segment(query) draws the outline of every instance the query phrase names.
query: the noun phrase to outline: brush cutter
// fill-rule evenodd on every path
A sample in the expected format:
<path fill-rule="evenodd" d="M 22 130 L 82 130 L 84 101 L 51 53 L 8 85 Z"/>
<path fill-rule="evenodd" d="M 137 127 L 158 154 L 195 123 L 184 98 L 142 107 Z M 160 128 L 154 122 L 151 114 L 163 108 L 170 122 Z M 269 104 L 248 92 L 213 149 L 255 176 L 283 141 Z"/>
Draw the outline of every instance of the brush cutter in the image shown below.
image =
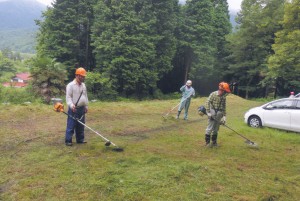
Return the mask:
<path fill-rule="evenodd" d="M 181 104 L 181 102 L 175 106 L 165 114 L 164 113 L 163 117 L 165 120 L 171 112 Z"/>
<path fill-rule="evenodd" d="M 181 101 L 180 102 L 180 103 L 175 106 L 165 114 L 164 113 L 163 117 L 165 120 L 171 112 L 176 108 L 184 101 L 191 97 L 193 95 L 190 95 Z"/>
<path fill-rule="evenodd" d="M 71 118 L 75 120 L 79 123 L 87 128 L 102 138 L 105 142 L 105 146 L 107 146 L 107 147 L 111 145 L 112 145 L 116 148 L 113 148 L 114 151 L 121 152 L 123 151 L 123 148 L 118 147 L 118 146 L 109 140 L 99 133 L 88 126 L 82 122 L 80 121 L 81 117 L 80 119 L 76 118 L 75 117 L 70 115 L 64 111 L 64 105 L 62 103 L 58 102 L 54 104 L 54 110 L 57 112 L 61 112 L 65 114 Z"/>
<path fill-rule="evenodd" d="M 225 124 L 223 123 L 220 124 L 234 132 L 238 135 L 246 140 L 245 143 L 252 146 L 259 146 L 256 143 L 247 138 L 231 128 Z M 206 108 L 204 106 L 200 106 L 198 109 L 198 112 L 200 116 L 207 115 Z M 214 118 L 212 119 L 216 121 Z"/>

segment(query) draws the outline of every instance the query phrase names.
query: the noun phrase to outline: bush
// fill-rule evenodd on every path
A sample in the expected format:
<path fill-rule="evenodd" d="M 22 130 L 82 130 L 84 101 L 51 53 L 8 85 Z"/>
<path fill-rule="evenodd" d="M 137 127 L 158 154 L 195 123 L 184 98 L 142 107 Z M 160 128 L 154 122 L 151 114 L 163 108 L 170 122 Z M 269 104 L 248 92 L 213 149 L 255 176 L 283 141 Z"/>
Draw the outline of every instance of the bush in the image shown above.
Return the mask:
<path fill-rule="evenodd" d="M 7 103 L 20 104 L 26 102 L 38 102 L 42 101 L 40 99 L 35 97 L 31 92 L 30 94 L 30 87 L 23 88 L 5 87 L 1 86 L 0 89 L 0 101 L 3 103 Z"/>
<path fill-rule="evenodd" d="M 110 79 L 105 77 L 104 75 L 98 72 L 88 72 L 85 81 L 86 86 L 89 93 L 89 99 L 93 99 L 110 100 L 116 100 L 117 96 L 117 92 L 114 90 Z"/>

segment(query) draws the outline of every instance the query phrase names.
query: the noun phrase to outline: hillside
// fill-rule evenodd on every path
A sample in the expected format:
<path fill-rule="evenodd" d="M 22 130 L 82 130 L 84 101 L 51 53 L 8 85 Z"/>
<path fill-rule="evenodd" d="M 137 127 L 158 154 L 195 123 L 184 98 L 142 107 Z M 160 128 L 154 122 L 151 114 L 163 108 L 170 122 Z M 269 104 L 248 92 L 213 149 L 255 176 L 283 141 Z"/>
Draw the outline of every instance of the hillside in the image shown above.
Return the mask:
<path fill-rule="evenodd" d="M 35 0 L 9 0 L 3 1 L 0 1 L 0 49 L 9 48 L 16 51 L 27 53 L 34 53 L 35 35 L 38 28 L 35 24 L 35 20 L 41 18 L 42 11 L 46 10 L 46 5 L 42 4 Z"/>

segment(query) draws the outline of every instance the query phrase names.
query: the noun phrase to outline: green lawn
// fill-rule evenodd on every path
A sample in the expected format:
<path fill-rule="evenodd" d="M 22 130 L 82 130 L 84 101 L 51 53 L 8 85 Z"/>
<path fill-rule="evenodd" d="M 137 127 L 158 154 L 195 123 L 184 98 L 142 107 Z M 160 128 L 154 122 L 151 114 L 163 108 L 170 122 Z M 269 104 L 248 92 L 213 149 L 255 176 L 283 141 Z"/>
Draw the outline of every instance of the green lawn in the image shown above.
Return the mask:
<path fill-rule="evenodd" d="M 170 114 L 166 121 L 161 116 L 177 104 L 179 100 L 128 102 L 100 102 L 90 103 L 86 124 L 96 130 L 119 146 L 124 148 L 124 152 L 112 152 L 112 147 L 106 148 L 101 138 L 94 133 L 86 129 L 86 136 L 87 144 L 79 145 L 75 144 L 71 147 L 64 146 L 64 136 L 66 124 L 66 114 L 54 112 L 52 106 L 44 105 L 1 105 L 0 128 L 1 145 L 0 162 L 1 173 L 0 182 L 0 200 L 6 201 L 13 200 L 106 200 L 137 200 L 163 200 L 212 200 L 239 200 L 243 201 L 254 200 L 280 200 L 287 201 L 300 199 L 300 134 L 267 128 L 255 129 L 248 127 L 243 121 L 243 116 L 247 109 L 262 104 L 262 102 L 248 101 L 230 94 L 227 99 L 227 125 L 258 144 L 258 147 L 251 147 L 244 143 L 244 139 L 225 127 L 221 127 L 218 141 L 220 146 L 216 148 L 208 148 L 204 146 L 204 136 L 207 119 L 197 114 L 197 107 L 205 102 L 205 98 L 192 99 L 188 121 L 174 119 L 176 110 Z"/>

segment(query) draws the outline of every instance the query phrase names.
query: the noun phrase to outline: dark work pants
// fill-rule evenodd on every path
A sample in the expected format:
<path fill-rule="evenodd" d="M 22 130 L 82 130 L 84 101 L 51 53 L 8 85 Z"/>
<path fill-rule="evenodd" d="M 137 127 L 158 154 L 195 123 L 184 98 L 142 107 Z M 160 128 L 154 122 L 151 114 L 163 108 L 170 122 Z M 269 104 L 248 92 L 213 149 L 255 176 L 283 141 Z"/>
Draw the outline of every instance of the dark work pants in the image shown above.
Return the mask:
<path fill-rule="evenodd" d="M 84 141 L 84 125 L 80 124 L 78 121 L 74 120 L 71 116 L 75 117 L 75 118 L 80 120 L 81 122 L 85 124 L 85 107 L 79 107 L 78 109 L 77 107 L 75 114 L 69 107 L 68 112 L 67 125 L 65 137 L 65 143 L 72 143 L 72 137 L 75 131 L 76 138 L 76 142 L 79 143 Z"/>

